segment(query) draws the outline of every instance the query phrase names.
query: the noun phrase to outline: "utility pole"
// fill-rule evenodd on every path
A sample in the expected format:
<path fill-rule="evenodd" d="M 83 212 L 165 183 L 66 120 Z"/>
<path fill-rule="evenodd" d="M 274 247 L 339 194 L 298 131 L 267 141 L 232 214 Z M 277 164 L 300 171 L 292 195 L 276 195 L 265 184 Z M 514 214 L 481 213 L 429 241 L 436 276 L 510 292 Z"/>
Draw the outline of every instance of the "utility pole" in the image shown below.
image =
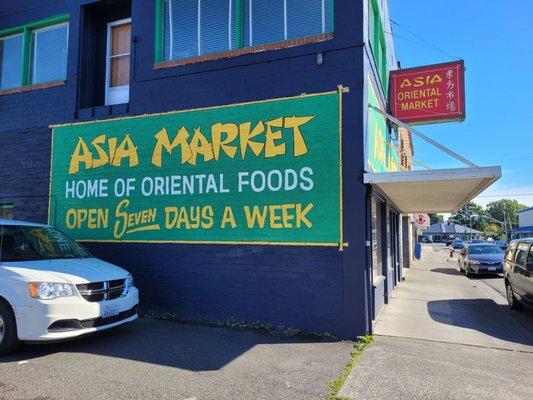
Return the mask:
<path fill-rule="evenodd" d="M 506 241 L 509 241 L 508 229 L 507 227 L 506 214 L 504 209 L 503 213 L 504 219 L 504 228 Z"/>

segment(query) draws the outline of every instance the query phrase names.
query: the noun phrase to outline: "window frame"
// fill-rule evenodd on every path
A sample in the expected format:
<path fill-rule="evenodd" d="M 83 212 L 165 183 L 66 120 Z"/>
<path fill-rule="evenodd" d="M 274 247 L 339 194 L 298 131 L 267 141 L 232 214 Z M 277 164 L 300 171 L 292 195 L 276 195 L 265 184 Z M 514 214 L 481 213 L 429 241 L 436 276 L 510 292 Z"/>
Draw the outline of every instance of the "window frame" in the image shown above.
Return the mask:
<path fill-rule="evenodd" d="M 105 57 L 106 61 L 105 84 L 104 104 L 107 106 L 112 105 L 120 104 L 124 104 L 129 102 L 129 91 L 131 79 L 131 55 L 132 49 L 130 48 L 130 52 L 118 55 L 111 56 L 111 45 L 112 47 L 111 39 L 111 35 L 113 27 L 129 24 L 130 26 L 130 45 L 131 47 L 131 37 L 132 21 L 131 17 L 115 21 L 113 21 L 108 23 L 106 29 L 106 52 Z M 130 63 L 129 80 L 127 85 L 123 85 L 114 87 L 115 88 L 110 87 L 111 77 L 111 57 L 118 57 L 123 56 L 127 54 L 130 58 Z M 126 87 L 128 92 L 128 102 L 118 103 L 112 103 L 110 97 L 110 91 L 117 90 L 126 90 Z"/>
<path fill-rule="evenodd" d="M 154 63 L 156 68 L 163 66 L 172 66 L 186 64 L 194 62 L 205 61 L 216 59 L 223 57 L 236 56 L 243 54 L 247 54 L 262 50 L 275 49 L 318 42 L 333 39 L 335 16 L 334 12 L 335 8 L 335 0 L 330 0 L 331 14 L 331 29 L 314 35 L 282 40 L 264 44 L 245 46 L 244 33 L 244 14 L 245 0 L 236 0 L 235 11 L 237 17 L 233 28 L 237 34 L 235 34 L 236 39 L 232 43 L 231 49 L 219 52 L 209 53 L 189 57 L 166 60 L 164 58 L 164 0 L 155 0 L 155 18 L 154 49 Z M 324 0 L 324 16 L 326 14 L 327 0 Z M 326 26 L 327 28 L 327 19 L 324 17 Z M 190 60 L 194 61 L 185 62 L 182 60 Z M 306 37 L 309 40 L 301 40 Z"/>
<path fill-rule="evenodd" d="M 514 264 L 524 269 L 529 255 L 529 253 L 531 246 L 529 243 L 525 242 L 520 242 L 516 248 L 515 254 L 513 260 L 514 260 Z M 524 251 L 525 255 L 523 262 L 521 263 L 518 262 L 518 256 L 520 255 L 519 251 Z M 527 249 L 523 250 L 521 250 L 525 247 Z"/>
<path fill-rule="evenodd" d="M 21 88 L 27 86 L 35 86 L 31 82 L 31 77 L 30 70 L 32 67 L 31 63 L 32 55 L 32 33 L 46 28 L 50 28 L 64 24 L 67 26 L 67 58 L 68 56 L 69 32 L 70 28 L 69 24 L 70 14 L 62 14 L 25 24 L 12 27 L 6 29 L 0 30 L 0 40 L 18 34 L 22 34 L 22 72 L 20 85 L 4 90 L 11 90 Z M 36 85 L 46 84 L 50 82 L 44 82 Z M 66 81 L 66 78 L 61 81 Z"/>
<path fill-rule="evenodd" d="M 66 27 L 67 33 L 66 41 L 67 55 L 68 53 L 68 47 L 69 25 L 67 21 L 60 23 L 49 25 L 39 28 L 32 29 L 30 33 L 30 41 L 29 64 L 28 73 L 29 71 L 28 84 L 31 85 L 36 85 L 50 82 L 57 81 L 57 80 L 34 83 L 32 81 L 36 75 L 36 65 L 35 61 L 36 59 L 35 54 L 37 46 L 36 45 L 38 41 L 36 36 L 32 43 L 31 36 L 36 33 L 45 32 L 49 30 L 54 29 L 61 27 Z M 32 66 L 32 60 L 34 60 L 34 64 Z M 24 48 L 23 51 L 24 54 Z"/>

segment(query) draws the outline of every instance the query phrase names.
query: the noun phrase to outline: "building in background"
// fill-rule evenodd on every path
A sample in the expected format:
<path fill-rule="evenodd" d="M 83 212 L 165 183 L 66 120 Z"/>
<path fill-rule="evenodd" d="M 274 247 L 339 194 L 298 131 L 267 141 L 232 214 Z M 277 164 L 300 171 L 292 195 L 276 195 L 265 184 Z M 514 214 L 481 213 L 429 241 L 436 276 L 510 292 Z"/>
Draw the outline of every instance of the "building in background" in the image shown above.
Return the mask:
<path fill-rule="evenodd" d="M 447 239 L 451 238 L 455 238 L 464 240 L 468 240 L 472 238 L 479 237 L 483 232 L 474 229 L 470 227 L 465 226 L 455 223 L 451 223 L 439 222 L 431 225 L 427 230 L 423 232 L 423 236 L 431 237 L 433 242 L 438 243 L 444 243 Z"/>
<path fill-rule="evenodd" d="M 513 229 L 512 234 L 512 238 L 520 238 L 533 237 L 533 207 L 523 209 L 517 212 L 518 216 L 518 223 L 519 223 L 517 228 Z"/>
<path fill-rule="evenodd" d="M 346 339 L 372 332 L 372 323 L 402 276 L 402 267 L 410 258 L 413 229 L 408 214 L 416 212 L 449 212 L 459 207 L 497 178 L 497 173 L 460 171 L 454 175 L 462 185 L 442 185 L 442 175 L 411 172 L 413 151 L 410 135 L 400 129 L 397 135 L 385 115 L 388 109 L 389 71 L 397 66 L 386 0 L 253 0 L 202 1 L 160 0 L 57 1 L 5 0 L 0 3 L 0 202 L 6 215 L 18 219 L 52 223 L 86 245 L 94 255 L 131 270 L 140 289 L 143 309 L 172 313 L 183 319 L 258 321 L 276 326 L 289 326 L 310 332 L 329 332 Z"/>

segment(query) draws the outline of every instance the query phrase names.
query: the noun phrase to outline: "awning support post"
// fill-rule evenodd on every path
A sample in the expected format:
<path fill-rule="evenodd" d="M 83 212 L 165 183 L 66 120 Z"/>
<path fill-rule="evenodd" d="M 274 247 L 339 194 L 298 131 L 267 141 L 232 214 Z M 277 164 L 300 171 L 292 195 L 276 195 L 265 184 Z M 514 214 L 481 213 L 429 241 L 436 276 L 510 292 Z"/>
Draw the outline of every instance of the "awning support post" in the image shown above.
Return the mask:
<path fill-rule="evenodd" d="M 395 124 L 399 126 L 404 128 L 413 134 L 414 134 L 448 154 L 454 158 L 460 161 L 470 167 L 479 167 L 470 161 L 463 157 L 424 134 L 413 128 L 409 125 L 401 121 L 385 112 L 374 106 L 369 105 L 369 107 L 383 115 L 386 118 Z"/>

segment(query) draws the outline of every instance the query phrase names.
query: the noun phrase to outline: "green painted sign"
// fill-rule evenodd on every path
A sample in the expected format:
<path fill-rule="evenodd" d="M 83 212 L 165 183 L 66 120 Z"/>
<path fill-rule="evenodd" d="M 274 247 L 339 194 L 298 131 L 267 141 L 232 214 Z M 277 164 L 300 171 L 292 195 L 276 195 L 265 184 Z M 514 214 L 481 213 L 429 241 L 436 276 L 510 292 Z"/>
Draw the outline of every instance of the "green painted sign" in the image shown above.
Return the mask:
<path fill-rule="evenodd" d="M 385 118 L 385 117 L 374 109 L 368 108 L 367 133 L 367 145 L 368 163 L 372 172 L 393 172 L 399 170 L 399 156 L 396 147 L 392 144 Z M 380 106 L 372 80 L 368 76 L 368 103 L 375 107 L 380 108 Z"/>
<path fill-rule="evenodd" d="M 319 94 L 194 110 L 75 124 L 53 126 L 49 222 L 78 240 L 95 241 L 212 243 L 252 243 L 308 245 L 338 245 L 342 243 L 340 131 L 341 92 Z"/>

